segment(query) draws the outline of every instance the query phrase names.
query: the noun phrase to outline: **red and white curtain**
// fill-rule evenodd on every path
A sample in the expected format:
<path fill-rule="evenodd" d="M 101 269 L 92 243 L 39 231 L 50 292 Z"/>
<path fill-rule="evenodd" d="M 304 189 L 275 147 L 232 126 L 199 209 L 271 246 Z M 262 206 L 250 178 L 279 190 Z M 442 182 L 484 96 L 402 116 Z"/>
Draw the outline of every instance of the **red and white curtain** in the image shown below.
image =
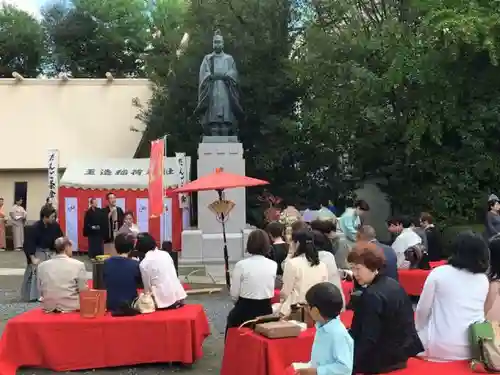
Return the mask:
<path fill-rule="evenodd" d="M 160 218 L 150 218 L 149 212 L 148 195 L 147 189 L 140 190 L 112 190 L 117 198 L 117 205 L 121 207 L 125 212 L 129 211 L 133 213 L 137 224 L 141 231 L 148 232 L 153 235 L 159 244 L 163 241 L 167 240 L 172 241 L 174 249 L 181 250 L 181 236 L 184 218 L 186 209 L 180 209 L 179 200 L 176 196 L 164 198 L 165 211 Z M 74 249 L 80 251 L 88 251 L 88 244 L 87 240 L 83 235 L 83 226 L 84 216 L 89 206 L 89 202 L 90 198 L 96 198 L 100 207 L 104 206 L 106 194 L 111 190 L 91 189 L 85 189 L 66 187 L 59 188 L 59 208 L 58 212 L 60 224 L 63 231 L 70 239 L 74 245 Z"/>

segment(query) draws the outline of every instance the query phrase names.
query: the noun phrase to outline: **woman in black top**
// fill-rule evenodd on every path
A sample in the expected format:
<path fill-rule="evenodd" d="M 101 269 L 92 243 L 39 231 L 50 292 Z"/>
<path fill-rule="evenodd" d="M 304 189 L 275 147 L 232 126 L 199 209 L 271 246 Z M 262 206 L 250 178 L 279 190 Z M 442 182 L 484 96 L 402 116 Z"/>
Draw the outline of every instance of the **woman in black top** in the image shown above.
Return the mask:
<path fill-rule="evenodd" d="M 269 235 L 271 243 L 271 247 L 268 255 L 266 256 L 270 259 L 274 260 L 277 264 L 277 274 L 275 286 L 276 289 L 281 289 L 283 283 L 282 282 L 283 271 L 282 264 L 286 258 L 288 254 L 289 246 L 284 240 L 285 225 L 279 222 L 275 221 L 270 223 L 266 227 L 266 231 Z"/>
<path fill-rule="evenodd" d="M 385 261 L 383 251 L 373 243 L 363 242 L 357 242 L 349 254 L 347 261 L 351 263 L 354 276 L 358 283 L 366 288 L 355 305 L 353 319 L 350 332 L 354 340 L 354 368 L 353 373 L 370 374 L 378 374 L 391 372 L 406 367 L 408 358 L 413 357 L 424 350 L 415 328 L 414 313 L 410 299 L 404 290 L 396 280 L 378 273 Z"/>
<path fill-rule="evenodd" d="M 429 261 L 436 261 L 443 260 L 444 256 L 442 247 L 441 234 L 438 228 L 436 228 L 433 222 L 433 218 L 428 212 L 422 212 L 420 218 L 420 227 L 424 228 L 427 239 L 427 250 L 429 257 Z"/>

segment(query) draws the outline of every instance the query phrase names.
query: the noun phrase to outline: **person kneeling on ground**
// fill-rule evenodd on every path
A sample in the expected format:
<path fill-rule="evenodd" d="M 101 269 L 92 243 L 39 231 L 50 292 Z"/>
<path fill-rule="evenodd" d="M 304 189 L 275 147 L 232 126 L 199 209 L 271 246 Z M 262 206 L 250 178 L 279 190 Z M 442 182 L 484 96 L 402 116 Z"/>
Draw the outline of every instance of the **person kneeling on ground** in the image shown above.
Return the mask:
<path fill-rule="evenodd" d="M 140 251 L 145 253 L 145 257 L 140 264 L 140 269 L 145 291 L 151 293 L 155 302 L 156 308 L 160 310 L 165 309 L 175 309 L 183 306 L 187 295 L 178 277 L 173 260 L 169 253 L 157 248 L 155 239 L 148 233 L 140 233 L 137 238 L 136 248 Z"/>
<path fill-rule="evenodd" d="M 137 288 L 142 288 L 142 283 L 139 264 L 136 260 L 128 258 L 129 253 L 134 249 L 135 238 L 129 234 L 118 234 L 113 242 L 118 255 L 110 257 L 104 261 L 103 272 L 103 279 L 107 294 L 107 309 L 112 312 L 121 312 L 126 306 L 130 306 L 134 300 L 138 297 Z"/>
<path fill-rule="evenodd" d="M 52 258 L 44 262 L 39 264 L 37 272 L 40 293 L 43 298 L 42 306 L 44 311 L 49 312 L 69 312 L 79 310 L 79 293 L 83 290 L 87 290 L 87 279 L 85 266 L 83 262 L 71 258 L 73 249 L 71 241 L 66 237 L 61 237 L 55 240 L 55 251 L 56 255 Z"/>
<path fill-rule="evenodd" d="M 343 304 L 342 294 L 339 288 L 328 282 L 324 282 L 315 285 L 310 288 L 306 294 L 306 299 L 310 316 L 316 323 L 316 330 L 311 355 L 311 360 L 306 364 L 295 364 L 293 365 L 298 375 L 348 375 L 352 374 L 353 367 L 354 347 L 354 342 L 339 317 Z"/>

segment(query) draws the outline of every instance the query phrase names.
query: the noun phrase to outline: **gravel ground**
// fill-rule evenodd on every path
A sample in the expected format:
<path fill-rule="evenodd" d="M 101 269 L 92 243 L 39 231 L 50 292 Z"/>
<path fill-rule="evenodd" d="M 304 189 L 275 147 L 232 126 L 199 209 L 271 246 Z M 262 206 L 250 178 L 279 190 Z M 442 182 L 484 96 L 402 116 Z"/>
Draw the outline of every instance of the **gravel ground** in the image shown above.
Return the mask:
<path fill-rule="evenodd" d="M 76 373 L 81 374 L 106 375 L 149 375 L 179 373 L 196 375 L 213 374 L 219 373 L 223 350 L 223 338 L 226 318 L 232 304 L 227 292 L 223 290 L 220 294 L 190 296 L 187 303 L 199 303 L 204 305 L 205 311 L 210 322 L 212 334 L 205 341 L 203 358 L 192 366 L 180 367 L 166 364 L 150 365 L 81 371 Z M 23 303 L 19 301 L 19 291 L 22 280 L 21 276 L 0 276 L 0 332 L 2 332 L 8 320 L 15 316 L 38 306 L 38 304 L 30 303 Z M 7 252 L 0 254 L 0 269 L 11 268 L 22 268 L 25 264 L 24 254 Z M 45 375 L 54 374 L 53 371 L 38 369 L 24 368 L 16 372 L 21 375 Z"/>

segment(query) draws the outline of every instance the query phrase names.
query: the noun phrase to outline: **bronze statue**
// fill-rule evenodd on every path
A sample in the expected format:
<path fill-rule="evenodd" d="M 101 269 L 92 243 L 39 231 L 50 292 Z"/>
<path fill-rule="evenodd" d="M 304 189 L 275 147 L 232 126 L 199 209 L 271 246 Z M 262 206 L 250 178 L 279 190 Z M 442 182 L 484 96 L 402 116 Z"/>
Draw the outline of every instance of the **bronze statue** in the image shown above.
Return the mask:
<path fill-rule="evenodd" d="M 224 42 L 223 38 L 219 31 L 216 31 L 213 38 L 213 52 L 205 56 L 200 67 L 199 78 L 198 104 L 195 110 L 195 114 L 199 116 L 203 130 L 204 136 L 237 136 L 237 122 L 243 115 L 243 111 L 239 100 L 238 79 L 238 75 L 235 62 L 232 56 L 223 52 Z"/>

